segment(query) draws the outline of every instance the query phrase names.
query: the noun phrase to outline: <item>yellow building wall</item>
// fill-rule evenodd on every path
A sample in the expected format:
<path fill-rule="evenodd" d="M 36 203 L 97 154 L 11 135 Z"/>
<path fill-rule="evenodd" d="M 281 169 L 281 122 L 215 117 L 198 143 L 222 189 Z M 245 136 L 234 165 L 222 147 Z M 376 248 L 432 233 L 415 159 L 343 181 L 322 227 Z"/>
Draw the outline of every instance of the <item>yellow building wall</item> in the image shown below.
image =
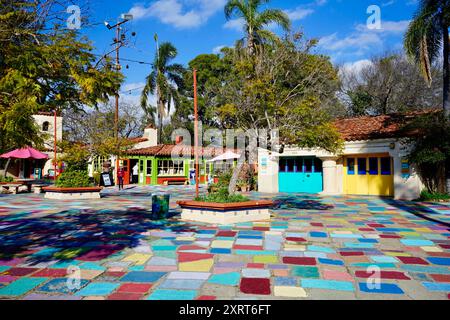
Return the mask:
<path fill-rule="evenodd" d="M 387 154 L 366 154 L 364 155 L 347 156 L 344 160 L 344 194 L 361 195 L 390 196 L 394 196 L 394 176 L 393 159 L 390 158 L 390 164 L 391 166 L 390 175 L 381 175 L 381 158 L 390 157 Z M 370 174 L 369 169 L 369 158 L 377 158 L 378 174 Z M 358 158 L 365 158 L 366 162 L 365 175 L 358 174 L 358 171 L 363 170 L 358 165 Z M 354 159 L 354 174 L 349 174 L 349 159 Z"/>

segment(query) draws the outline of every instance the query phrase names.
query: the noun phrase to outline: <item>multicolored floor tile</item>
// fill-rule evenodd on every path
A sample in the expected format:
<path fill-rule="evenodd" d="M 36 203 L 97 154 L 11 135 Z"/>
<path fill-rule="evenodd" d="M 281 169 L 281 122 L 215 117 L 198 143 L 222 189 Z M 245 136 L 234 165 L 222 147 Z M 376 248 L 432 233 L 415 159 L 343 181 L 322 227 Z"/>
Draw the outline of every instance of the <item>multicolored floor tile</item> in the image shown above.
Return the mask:
<path fill-rule="evenodd" d="M 342 196 L 322 196 L 302 194 L 271 194 L 249 193 L 252 199 L 271 199 L 275 201 L 271 221 L 242 223 L 226 226 L 182 222 L 176 200 L 193 198 L 195 190 L 189 186 L 130 186 L 120 192 L 114 188 L 104 189 L 102 200 L 64 201 L 47 200 L 40 194 L 0 195 L 0 299 L 55 300 L 102 299 L 106 300 L 171 299 L 177 300 L 246 299 L 272 298 L 283 299 L 325 299 L 387 297 L 406 299 L 449 299 L 450 290 L 450 205 L 400 201 L 370 197 Z M 151 193 L 170 192 L 170 219 L 156 221 L 151 219 Z"/>

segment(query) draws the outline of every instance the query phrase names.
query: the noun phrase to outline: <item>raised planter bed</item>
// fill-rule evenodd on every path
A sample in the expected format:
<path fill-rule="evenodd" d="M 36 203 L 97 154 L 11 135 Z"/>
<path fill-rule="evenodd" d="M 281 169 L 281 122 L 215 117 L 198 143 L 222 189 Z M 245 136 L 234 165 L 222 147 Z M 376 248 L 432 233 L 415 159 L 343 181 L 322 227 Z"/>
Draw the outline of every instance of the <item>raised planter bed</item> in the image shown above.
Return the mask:
<path fill-rule="evenodd" d="M 273 206 L 273 201 L 260 200 L 258 201 L 253 201 L 230 203 L 211 203 L 195 201 L 178 201 L 177 203 L 182 209 L 182 214 L 181 216 L 183 220 L 219 224 L 229 224 L 245 222 L 270 220 L 270 215 L 269 208 Z"/>
<path fill-rule="evenodd" d="M 49 187 L 45 187 L 41 189 L 45 192 L 45 198 L 50 199 L 64 200 L 75 199 L 100 199 L 100 191 L 103 189 L 100 187 L 94 187 L 72 188 L 67 188 Z"/>

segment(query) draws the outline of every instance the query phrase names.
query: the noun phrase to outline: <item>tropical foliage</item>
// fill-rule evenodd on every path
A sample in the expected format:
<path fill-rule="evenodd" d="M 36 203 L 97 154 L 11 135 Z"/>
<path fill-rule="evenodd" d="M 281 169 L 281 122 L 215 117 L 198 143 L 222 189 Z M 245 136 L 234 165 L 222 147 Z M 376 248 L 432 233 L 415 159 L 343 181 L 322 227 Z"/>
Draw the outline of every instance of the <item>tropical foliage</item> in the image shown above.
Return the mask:
<path fill-rule="evenodd" d="M 447 117 L 450 117 L 450 106 L 449 93 L 450 87 L 449 34 L 448 30 L 450 25 L 450 3 L 446 0 L 421 0 L 418 10 L 409 26 L 405 35 L 404 44 L 406 52 L 419 66 L 422 74 L 430 86 L 432 81 L 432 62 L 443 56 L 443 77 L 443 106 Z"/>
<path fill-rule="evenodd" d="M 243 28 L 245 33 L 246 45 L 250 53 L 254 53 L 265 43 L 273 43 L 279 40 L 276 34 L 266 28 L 273 23 L 282 27 L 285 31 L 289 31 L 291 27 L 291 23 L 289 17 L 282 10 L 274 9 L 259 10 L 262 5 L 268 2 L 268 0 L 229 0 L 225 6 L 225 15 L 227 20 L 234 18 L 243 20 Z"/>
<path fill-rule="evenodd" d="M 68 170 L 59 175 L 55 183 L 57 187 L 62 188 L 76 188 L 89 187 L 92 185 L 89 178 L 88 174 L 86 170 Z"/>
<path fill-rule="evenodd" d="M 154 110 L 156 110 L 158 116 L 158 123 L 159 127 L 160 141 L 162 132 L 164 118 L 170 113 L 172 102 L 177 106 L 179 101 L 178 88 L 182 86 L 182 76 L 185 68 L 179 64 L 170 64 L 173 59 L 177 56 L 177 50 L 170 42 L 163 42 L 158 48 L 152 66 L 152 70 L 146 79 L 146 84 L 142 92 L 141 99 L 141 105 L 147 114 L 153 114 Z M 157 103 L 156 109 L 155 107 L 149 104 L 148 98 L 150 94 L 156 95 Z"/>
<path fill-rule="evenodd" d="M 77 110 L 83 106 L 96 106 L 98 102 L 107 100 L 109 95 L 117 90 L 122 80 L 122 76 L 111 68 L 107 59 L 104 64 L 96 65 L 96 56 L 92 53 L 93 48 L 87 40 L 79 37 L 76 31 L 63 28 L 55 22 L 48 21 L 46 13 L 52 11 L 50 7 L 41 8 L 45 1 L 5 0 L 0 1 L 0 151 L 28 145 L 42 146 L 43 140 L 31 116 L 41 111 L 51 111 L 56 108 Z M 46 7 L 51 5 L 45 2 Z"/>
<path fill-rule="evenodd" d="M 405 127 L 405 131 L 418 133 L 414 137 L 410 138 L 413 148 L 410 153 L 409 158 L 410 163 L 414 163 L 417 167 L 419 174 L 420 174 L 428 192 L 434 193 L 436 192 L 445 193 L 446 189 L 445 172 L 445 168 L 450 166 L 450 122 L 446 120 L 442 111 L 440 112 L 428 113 L 416 118 L 417 119 Z"/>

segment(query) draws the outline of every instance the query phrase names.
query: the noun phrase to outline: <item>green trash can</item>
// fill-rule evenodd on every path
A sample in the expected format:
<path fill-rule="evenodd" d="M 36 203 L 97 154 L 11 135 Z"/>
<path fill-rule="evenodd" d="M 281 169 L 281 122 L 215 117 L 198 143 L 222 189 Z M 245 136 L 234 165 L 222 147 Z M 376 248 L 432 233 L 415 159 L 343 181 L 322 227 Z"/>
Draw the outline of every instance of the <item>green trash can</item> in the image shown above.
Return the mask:
<path fill-rule="evenodd" d="M 152 219 L 158 219 L 156 220 L 164 219 L 168 218 L 169 211 L 170 195 L 168 194 L 156 194 L 152 195 Z"/>

